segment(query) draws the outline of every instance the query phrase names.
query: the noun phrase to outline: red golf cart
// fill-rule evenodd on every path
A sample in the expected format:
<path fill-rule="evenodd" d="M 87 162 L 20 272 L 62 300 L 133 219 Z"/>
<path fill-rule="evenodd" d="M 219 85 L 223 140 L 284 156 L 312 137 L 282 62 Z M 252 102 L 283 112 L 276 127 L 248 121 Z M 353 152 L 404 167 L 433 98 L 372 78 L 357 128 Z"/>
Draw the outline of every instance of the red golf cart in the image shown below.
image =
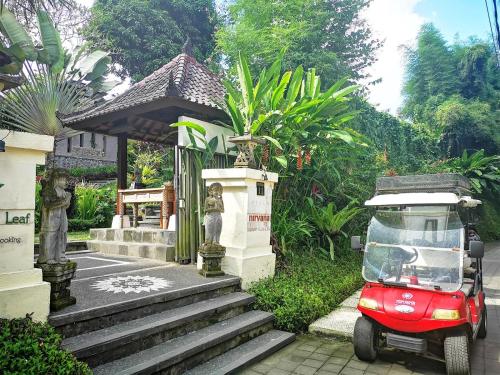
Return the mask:
<path fill-rule="evenodd" d="M 364 205 L 376 208 L 367 232 L 366 245 L 361 245 L 360 237 L 352 237 L 351 242 L 353 249 L 364 251 L 363 276 L 366 281 L 357 307 L 363 315 L 356 321 L 353 340 L 355 354 L 360 360 L 375 361 L 378 352 L 386 348 L 406 351 L 445 361 L 448 375 L 470 374 L 470 358 L 471 346 L 475 340 L 486 336 L 486 321 L 487 315 L 482 280 L 482 258 L 484 254 L 484 246 L 474 229 L 474 208 L 482 202 L 471 197 L 468 180 L 454 174 L 384 177 L 377 180 L 377 193 Z"/>

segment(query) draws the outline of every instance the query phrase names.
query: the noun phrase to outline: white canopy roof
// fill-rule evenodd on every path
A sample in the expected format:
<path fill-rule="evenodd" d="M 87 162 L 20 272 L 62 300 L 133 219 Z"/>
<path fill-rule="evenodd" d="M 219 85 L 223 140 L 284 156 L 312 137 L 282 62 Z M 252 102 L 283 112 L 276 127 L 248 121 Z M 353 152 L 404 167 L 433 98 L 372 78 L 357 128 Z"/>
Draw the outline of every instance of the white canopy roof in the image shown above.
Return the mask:
<path fill-rule="evenodd" d="M 444 193 L 411 193 L 389 194 L 376 195 L 371 199 L 365 202 L 365 206 L 389 206 L 412 205 L 453 205 L 461 203 L 468 207 L 475 207 L 482 202 L 479 200 L 473 199 L 469 196 L 463 196 L 461 197 L 453 193 Z"/>

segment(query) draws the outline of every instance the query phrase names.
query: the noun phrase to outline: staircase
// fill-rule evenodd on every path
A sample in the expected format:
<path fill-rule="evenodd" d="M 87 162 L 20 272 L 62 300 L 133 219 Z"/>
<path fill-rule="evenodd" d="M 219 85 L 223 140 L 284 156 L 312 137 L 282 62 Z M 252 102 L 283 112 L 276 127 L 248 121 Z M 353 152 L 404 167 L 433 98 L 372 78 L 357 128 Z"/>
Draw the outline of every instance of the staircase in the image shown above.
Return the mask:
<path fill-rule="evenodd" d="M 139 257 L 159 260 L 164 261 L 174 261 L 175 257 L 176 232 L 163 229 L 149 228 L 135 228 L 119 229 L 97 228 L 95 229 L 90 229 L 90 240 L 87 241 L 87 248 L 92 251 L 98 252 L 109 255 L 117 255 Z"/>
<path fill-rule="evenodd" d="M 133 299 L 124 302 L 50 317 L 49 321 L 64 337 L 62 346 L 73 353 L 77 358 L 86 362 L 92 367 L 95 375 L 108 374 L 216 374 L 226 374 L 233 373 L 271 354 L 294 340 L 293 334 L 273 329 L 273 314 L 250 309 L 255 297 L 240 291 L 240 282 L 238 278 L 218 279 L 205 284 Z"/>

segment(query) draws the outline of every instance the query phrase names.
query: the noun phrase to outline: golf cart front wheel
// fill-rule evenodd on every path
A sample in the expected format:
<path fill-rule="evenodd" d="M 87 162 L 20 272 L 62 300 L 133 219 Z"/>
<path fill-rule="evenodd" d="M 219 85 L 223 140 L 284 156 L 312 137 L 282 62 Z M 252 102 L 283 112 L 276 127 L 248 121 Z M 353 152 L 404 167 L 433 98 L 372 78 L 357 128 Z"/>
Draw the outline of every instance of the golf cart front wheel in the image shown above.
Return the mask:
<path fill-rule="evenodd" d="M 360 360 L 372 362 L 376 359 L 377 355 L 376 347 L 377 337 L 378 334 L 376 328 L 372 322 L 364 316 L 358 318 L 355 324 L 354 333 L 353 339 L 354 351 L 356 355 Z"/>
<path fill-rule="evenodd" d="M 445 338 L 444 343 L 444 351 L 447 374 L 450 375 L 471 375 L 470 356 L 469 336 L 465 333 L 452 335 Z"/>

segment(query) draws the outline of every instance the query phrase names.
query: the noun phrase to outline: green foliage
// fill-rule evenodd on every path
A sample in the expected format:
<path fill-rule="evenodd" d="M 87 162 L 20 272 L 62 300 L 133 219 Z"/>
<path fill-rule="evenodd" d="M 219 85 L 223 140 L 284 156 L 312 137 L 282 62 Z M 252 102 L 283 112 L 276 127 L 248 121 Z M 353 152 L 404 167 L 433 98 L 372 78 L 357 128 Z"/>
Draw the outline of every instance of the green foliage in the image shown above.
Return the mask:
<path fill-rule="evenodd" d="M 234 132 L 239 135 L 248 134 L 262 136 L 269 141 L 276 152 L 270 165 L 274 170 L 287 171 L 290 155 L 296 155 L 295 150 L 318 148 L 325 144 L 331 145 L 338 140 L 353 146 L 356 142 L 356 135 L 341 126 L 353 117 L 348 105 L 349 95 L 358 88 L 354 85 L 343 87 L 347 80 L 340 80 L 325 91 L 321 92 L 321 81 L 314 68 L 305 73 L 302 66 L 281 74 L 282 58 L 281 53 L 268 69 L 264 67 L 255 83 L 249 68 L 246 57 L 241 54 L 237 67 L 238 75 L 237 88 L 229 81 L 224 82 L 227 92 L 224 108 L 231 119 Z"/>
<path fill-rule="evenodd" d="M 342 77 L 349 76 L 355 81 L 363 77 L 364 68 L 372 64 L 375 58 L 374 51 L 380 46 L 380 42 L 374 38 L 366 22 L 359 14 L 369 5 L 370 0 L 351 0 L 329 1 L 293 0 L 282 2 L 259 0 L 237 0 L 229 3 L 226 22 L 216 35 L 218 48 L 229 60 L 230 65 L 235 67 L 241 53 L 251 58 L 252 72 L 258 72 L 273 62 L 283 47 L 287 49 L 283 66 L 288 70 L 303 64 L 305 70 L 315 67 L 329 86 Z"/>
<path fill-rule="evenodd" d="M 361 261 L 358 254 L 350 253 L 338 258 L 334 264 L 325 258 L 303 254 L 293 251 L 287 259 L 288 264 L 286 268 L 278 270 L 275 276 L 256 283 L 251 286 L 250 291 L 257 299 L 254 308 L 275 313 L 276 319 L 276 327 L 287 331 L 298 332 L 307 331 L 308 325 L 318 318 L 327 314 L 362 285 L 361 268 Z"/>
<path fill-rule="evenodd" d="M 199 61 L 203 61 L 211 56 L 214 46 L 213 36 L 217 21 L 214 0 L 178 0 L 174 1 L 162 0 L 97 0 L 91 9 L 91 16 L 89 24 L 83 29 L 83 35 L 93 48 L 97 48 L 112 51 L 114 60 L 122 67 L 115 72 L 122 77 L 131 76 L 134 81 L 138 81 L 155 71 L 181 52 L 181 48 L 188 36 L 192 41 L 194 55 Z"/>
<path fill-rule="evenodd" d="M 459 81 L 456 66 L 455 58 L 452 51 L 447 45 L 445 40 L 439 31 L 431 24 L 424 24 L 417 37 L 417 46 L 415 50 L 407 49 L 407 78 L 404 87 L 404 93 L 406 97 L 406 101 L 403 111 L 407 116 L 418 121 L 421 121 L 421 106 L 429 97 L 441 94 L 447 96 L 457 93 L 459 86 Z"/>
<path fill-rule="evenodd" d="M 418 172 L 422 165 L 439 158 L 440 150 L 436 137 L 428 128 L 410 123 L 393 116 L 389 113 L 377 111 L 375 107 L 362 100 L 355 100 L 353 104 L 359 114 L 349 124 L 355 130 L 366 136 L 371 147 L 368 151 L 375 158 L 375 166 L 378 171 L 387 173 L 392 170 L 401 175 Z"/>
<path fill-rule="evenodd" d="M 342 231 L 343 227 L 363 211 L 362 208 L 357 207 L 358 202 L 354 200 L 340 210 L 337 210 L 334 202 L 330 202 L 324 207 L 318 207 L 312 198 L 308 197 L 307 200 L 309 207 L 312 221 L 318 229 L 328 241 L 329 247 L 329 254 L 331 259 L 334 260 L 334 240 L 341 234 L 347 237 L 346 233 Z"/>
<path fill-rule="evenodd" d="M 101 179 L 113 177 L 116 177 L 117 169 L 115 165 L 111 165 L 109 166 L 87 167 L 77 167 L 69 169 L 68 172 L 71 176 L 80 178 L 85 179 Z"/>
<path fill-rule="evenodd" d="M 41 183 L 37 182 L 35 185 L 35 214 L 34 212 L 35 220 L 35 232 L 39 232 L 41 225 L 41 203 L 42 205 L 41 190 L 42 188 Z"/>
<path fill-rule="evenodd" d="M 310 217 L 305 213 L 296 213 L 293 206 L 286 206 L 282 204 L 278 204 L 273 208 L 272 223 L 273 232 L 279 237 L 277 239 L 279 248 L 284 255 L 289 254 L 289 251 L 302 247 L 310 241 L 315 231 L 314 227 L 310 221 Z"/>
<path fill-rule="evenodd" d="M 100 224 L 95 218 L 89 219 L 72 218 L 68 220 L 68 231 L 71 232 L 80 232 L 87 231 L 92 228 L 104 227 L 108 227 L 110 225 L 104 225 L 106 226 L 100 225 Z"/>
<path fill-rule="evenodd" d="M 458 173 L 467 176 L 475 192 L 481 194 L 484 190 L 495 194 L 500 193 L 500 155 L 486 156 L 484 150 L 480 150 L 470 155 L 465 149 L 461 157 L 441 161 L 428 167 L 428 170 L 434 173 L 447 172 Z"/>
<path fill-rule="evenodd" d="M 17 58 L 13 60 L 18 66 L 18 71 L 24 79 L 24 83 L 20 86 L 2 94 L 2 127 L 8 127 L 23 131 L 54 136 L 57 140 L 76 134 L 76 132 L 63 126 L 60 119 L 61 115 L 72 113 L 87 108 L 93 104 L 93 100 L 102 94 L 102 90 L 108 90 L 113 87 L 113 83 L 105 82 L 111 60 L 107 53 L 100 51 L 89 53 L 81 49 L 74 55 L 66 54 L 62 47 L 59 34 L 46 12 L 39 11 L 40 34 L 43 46 L 32 49 L 33 43 L 27 33 L 8 10 L 4 7 L 0 19 L 0 30 L 9 43 L 11 48 L 21 48 Z"/>
<path fill-rule="evenodd" d="M 32 374 L 40 375 L 44 374 L 75 375 L 91 375 L 92 373 L 88 365 L 82 362 L 78 362 L 74 356 L 60 347 L 62 339 L 49 324 L 33 322 L 29 316 L 25 318 L 9 320 L 5 319 L 0 319 L 0 372 L 5 375 L 16 374 Z"/>
<path fill-rule="evenodd" d="M 489 155 L 500 151 L 500 111 L 492 111 L 491 107 L 488 103 L 475 100 L 465 100 L 458 96 L 452 96 L 437 107 L 435 114 L 436 129 L 440 137 L 440 145 L 444 155 L 455 157 L 460 155 L 466 150 L 476 150 L 484 148 Z"/>
<path fill-rule="evenodd" d="M 493 194 L 486 192 L 481 196 L 482 203 L 479 209 L 479 216 L 480 220 L 477 229 L 482 241 L 496 241 L 500 240 L 500 225 L 497 223 L 500 223 L 500 203 L 498 199 L 498 194 Z"/>
<path fill-rule="evenodd" d="M 173 148 L 157 144 L 134 141 L 129 141 L 127 150 L 128 160 L 128 172 L 130 176 L 134 176 L 134 170 L 137 168 L 141 170 L 143 178 L 143 182 L 146 187 L 159 187 L 168 181 L 173 181 L 174 169 L 173 170 L 174 158 Z"/>
<path fill-rule="evenodd" d="M 108 227 L 111 223 L 112 218 L 115 210 L 116 196 L 116 186 L 112 184 L 99 188 L 89 185 L 80 184 L 76 186 L 75 190 L 76 210 L 76 216 L 70 220 L 70 224 L 71 230 L 79 231 L 94 227 Z"/>
<path fill-rule="evenodd" d="M 425 24 L 418 35 L 417 45 L 416 49 L 408 49 L 407 78 L 404 86 L 405 102 L 402 112 L 404 116 L 428 130 L 440 144 L 442 157 L 459 157 L 464 150 L 473 151 L 484 149 L 489 155 L 500 152 L 500 73 L 493 47 L 477 39 L 471 38 L 466 42 L 457 42 L 449 46 L 436 28 L 431 24 Z"/>

